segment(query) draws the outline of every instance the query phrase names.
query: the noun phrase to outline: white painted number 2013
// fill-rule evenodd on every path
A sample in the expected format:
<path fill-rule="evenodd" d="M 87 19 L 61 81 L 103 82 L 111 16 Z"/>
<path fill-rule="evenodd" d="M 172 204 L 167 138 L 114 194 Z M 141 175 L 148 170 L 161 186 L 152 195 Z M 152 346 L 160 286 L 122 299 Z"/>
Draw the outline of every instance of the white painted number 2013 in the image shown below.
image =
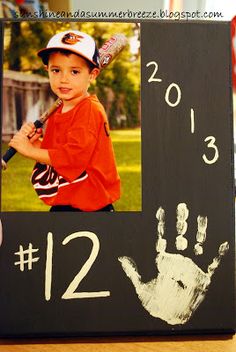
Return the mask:
<path fill-rule="evenodd" d="M 178 84 L 177 84 L 173 82 L 167 88 L 165 94 L 165 100 L 166 104 L 173 108 L 178 106 L 181 101 L 181 89 Z M 205 138 L 204 142 L 208 142 L 207 147 L 212 149 L 214 150 L 214 154 L 212 158 L 210 159 L 204 154 L 202 158 L 206 164 L 211 165 L 209 164 L 214 164 L 219 158 L 219 151 L 217 146 L 215 142 L 216 142 L 216 138 L 213 136 L 209 136 Z M 154 82 L 162 82 L 162 79 L 156 77 L 156 74 L 158 70 L 158 63 L 155 61 L 151 61 L 145 65 L 147 66 L 145 67 L 154 66 L 154 69 L 151 75 L 148 80 L 149 83 Z M 190 111 L 190 115 L 191 133 L 194 134 L 195 132 L 195 112 L 193 108 L 191 108 Z M 170 99 L 170 95 L 172 91 L 177 94 L 175 99 L 171 101 Z"/>

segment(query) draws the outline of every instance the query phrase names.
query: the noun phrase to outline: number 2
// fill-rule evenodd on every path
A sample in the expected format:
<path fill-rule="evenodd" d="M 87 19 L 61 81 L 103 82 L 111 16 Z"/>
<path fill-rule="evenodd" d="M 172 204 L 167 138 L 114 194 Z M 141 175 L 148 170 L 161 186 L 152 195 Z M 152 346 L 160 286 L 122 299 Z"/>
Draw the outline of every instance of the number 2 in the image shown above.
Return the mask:
<path fill-rule="evenodd" d="M 150 65 L 154 65 L 154 70 L 149 79 L 148 80 L 149 84 L 151 82 L 162 82 L 162 79 L 158 78 L 155 77 L 155 75 L 158 70 L 158 64 L 154 61 L 152 61 L 148 63 L 147 62 L 146 67 L 149 67 Z"/>
<path fill-rule="evenodd" d="M 100 248 L 98 237 L 94 233 L 86 231 L 82 231 L 80 232 L 76 232 L 68 236 L 63 240 L 62 244 L 65 245 L 71 241 L 77 238 L 86 237 L 92 241 L 93 245 L 91 252 L 89 257 L 82 267 L 78 274 L 77 274 L 69 285 L 65 292 L 62 296 L 62 299 L 68 299 L 89 298 L 106 297 L 110 296 L 110 291 L 83 292 L 74 292 L 78 287 L 80 283 L 87 274 L 95 261 L 99 251 L 99 246 Z"/>

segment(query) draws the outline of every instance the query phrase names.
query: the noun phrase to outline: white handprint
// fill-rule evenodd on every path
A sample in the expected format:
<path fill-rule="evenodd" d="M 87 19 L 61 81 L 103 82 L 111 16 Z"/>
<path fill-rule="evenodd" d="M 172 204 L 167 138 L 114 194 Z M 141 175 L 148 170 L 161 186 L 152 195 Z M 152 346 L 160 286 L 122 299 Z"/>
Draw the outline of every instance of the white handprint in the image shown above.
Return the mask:
<path fill-rule="evenodd" d="M 180 324 L 184 324 L 189 320 L 193 313 L 204 299 L 212 277 L 216 269 L 220 264 L 221 259 L 225 254 L 229 248 L 228 242 L 225 242 L 220 245 L 218 252 L 218 256 L 214 258 L 206 273 L 199 268 L 191 259 L 182 255 L 169 253 L 166 252 L 167 241 L 163 238 L 165 227 L 165 211 L 160 207 L 156 213 L 156 217 L 158 221 L 157 230 L 158 238 L 156 246 L 157 253 L 156 262 L 158 273 L 157 277 L 147 283 L 142 282 L 135 263 L 132 258 L 126 257 L 119 257 L 122 267 L 126 274 L 133 284 L 143 307 L 154 317 L 159 318 L 172 325 Z M 177 207 L 177 218 L 176 227 L 178 235 L 176 239 L 176 246 L 178 250 L 183 250 L 187 248 L 188 242 L 184 236 L 187 230 L 187 220 L 189 213 L 188 209 L 185 203 L 180 203 Z M 198 228 L 196 236 L 197 243 L 194 248 L 195 255 L 199 255 L 203 253 L 202 245 L 206 238 L 207 221 L 207 217 L 198 216 L 197 220 Z"/>

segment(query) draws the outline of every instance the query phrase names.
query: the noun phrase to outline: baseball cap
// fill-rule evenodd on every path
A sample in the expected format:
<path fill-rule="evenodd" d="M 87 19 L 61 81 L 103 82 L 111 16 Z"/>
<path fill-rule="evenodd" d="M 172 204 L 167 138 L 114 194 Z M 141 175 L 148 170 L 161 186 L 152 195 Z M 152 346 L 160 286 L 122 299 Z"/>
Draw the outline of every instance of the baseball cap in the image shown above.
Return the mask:
<path fill-rule="evenodd" d="M 44 63 L 44 59 L 45 55 L 57 49 L 61 50 L 59 49 L 67 50 L 73 53 L 77 54 L 81 56 L 85 59 L 89 61 L 97 67 L 99 67 L 99 52 L 96 46 L 96 44 L 93 38 L 87 34 L 79 31 L 73 30 L 67 30 L 69 31 L 60 32 L 53 36 L 49 41 L 46 48 L 41 49 L 38 53 L 38 56 L 42 58 Z"/>

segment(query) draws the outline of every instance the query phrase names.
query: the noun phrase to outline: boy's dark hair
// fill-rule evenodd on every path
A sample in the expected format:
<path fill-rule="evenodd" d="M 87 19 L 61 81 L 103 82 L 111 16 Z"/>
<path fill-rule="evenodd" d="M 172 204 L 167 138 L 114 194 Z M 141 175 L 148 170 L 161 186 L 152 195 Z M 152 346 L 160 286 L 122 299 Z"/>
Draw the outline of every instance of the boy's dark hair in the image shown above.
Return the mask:
<path fill-rule="evenodd" d="M 74 54 L 78 56 L 79 57 L 83 58 L 86 62 L 90 72 L 95 68 L 97 68 L 98 67 L 91 62 L 82 56 L 78 54 L 68 50 L 64 49 L 51 49 L 53 50 L 49 50 L 45 53 L 41 54 L 42 62 L 43 60 L 44 65 L 48 65 L 49 58 L 51 53 L 60 53 L 66 56 L 69 56 L 70 54 Z"/>

